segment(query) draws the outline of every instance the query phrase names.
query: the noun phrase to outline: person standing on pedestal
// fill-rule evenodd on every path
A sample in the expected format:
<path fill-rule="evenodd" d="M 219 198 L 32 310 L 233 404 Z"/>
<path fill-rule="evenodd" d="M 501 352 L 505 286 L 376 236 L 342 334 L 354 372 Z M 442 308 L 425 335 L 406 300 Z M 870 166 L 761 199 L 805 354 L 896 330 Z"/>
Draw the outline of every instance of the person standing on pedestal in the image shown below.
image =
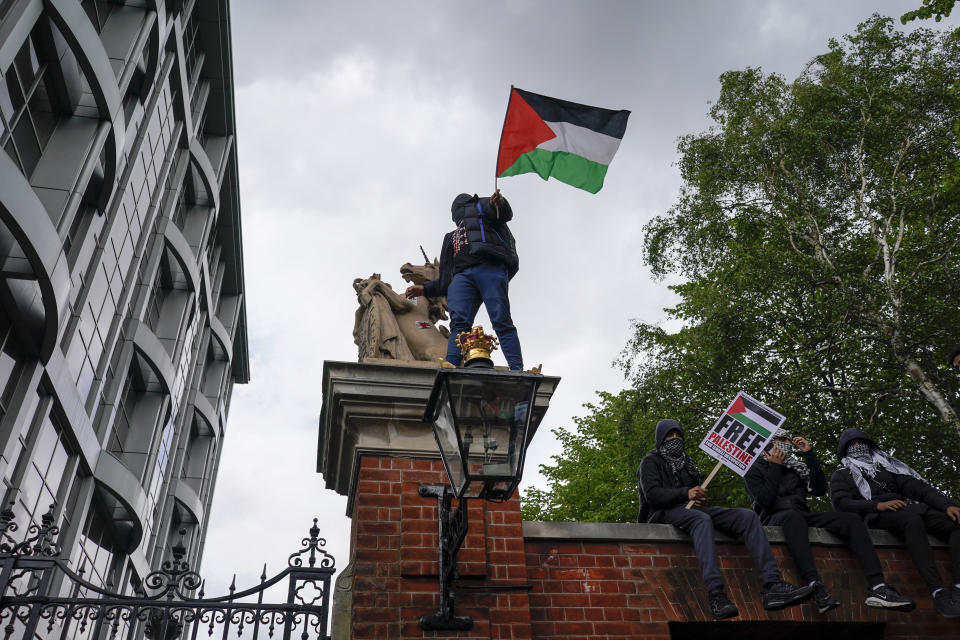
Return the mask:
<path fill-rule="evenodd" d="M 444 236 L 439 265 L 440 277 L 420 285 L 412 285 L 405 290 L 406 297 L 435 297 L 446 296 L 450 322 L 450 335 L 446 359 L 452 365 L 459 366 L 462 356 L 456 340 L 458 334 L 473 328 L 473 322 L 481 304 L 485 306 L 510 370 L 522 371 L 523 361 L 519 339 L 511 315 L 508 294 L 509 280 L 517 273 L 519 263 L 514 239 L 506 224 L 514 216 L 509 204 L 498 190 L 489 198 L 462 193 L 456 197 L 451 208 L 452 220 L 458 226 Z"/>

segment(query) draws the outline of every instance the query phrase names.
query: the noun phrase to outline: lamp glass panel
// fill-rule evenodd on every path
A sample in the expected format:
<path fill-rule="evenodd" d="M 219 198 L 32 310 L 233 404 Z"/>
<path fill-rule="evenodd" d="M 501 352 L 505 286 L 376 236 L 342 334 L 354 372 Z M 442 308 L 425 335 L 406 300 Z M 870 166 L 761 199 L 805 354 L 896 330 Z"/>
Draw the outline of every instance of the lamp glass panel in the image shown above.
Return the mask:
<path fill-rule="evenodd" d="M 450 396 L 464 454 L 467 459 L 467 474 L 471 480 L 499 478 L 514 478 L 518 473 L 523 449 L 531 397 L 536 380 L 508 377 L 457 375 L 448 379 Z"/>
<path fill-rule="evenodd" d="M 447 391 L 448 387 L 444 384 L 441 388 L 438 400 L 437 415 L 433 422 L 433 429 L 452 488 L 457 496 L 461 496 L 467 479 L 464 468 L 462 455 L 458 443 L 455 422 Z"/>

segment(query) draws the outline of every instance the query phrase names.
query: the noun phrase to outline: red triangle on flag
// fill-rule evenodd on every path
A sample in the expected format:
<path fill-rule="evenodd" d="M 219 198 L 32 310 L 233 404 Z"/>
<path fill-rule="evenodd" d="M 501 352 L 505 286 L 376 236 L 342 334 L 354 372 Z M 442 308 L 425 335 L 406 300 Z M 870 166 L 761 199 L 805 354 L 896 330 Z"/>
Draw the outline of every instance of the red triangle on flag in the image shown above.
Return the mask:
<path fill-rule="evenodd" d="M 746 409 L 742 398 L 738 395 L 736 399 L 731 407 L 728 411 L 728 413 L 746 413 Z"/>
<path fill-rule="evenodd" d="M 556 135 L 535 110 L 513 88 L 501 137 L 496 170 L 497 176 L 514 164 L 520 156 L 533 150 L 541 143 L 556 137 Z"/>

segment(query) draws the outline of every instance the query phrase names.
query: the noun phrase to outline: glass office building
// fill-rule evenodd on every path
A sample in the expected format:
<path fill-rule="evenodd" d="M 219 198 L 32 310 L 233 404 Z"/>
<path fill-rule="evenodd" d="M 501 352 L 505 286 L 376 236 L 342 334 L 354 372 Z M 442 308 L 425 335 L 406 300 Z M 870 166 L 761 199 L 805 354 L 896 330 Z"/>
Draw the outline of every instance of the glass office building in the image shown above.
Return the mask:
<path fill-rule="evenodd" d="M 233 385 L 248 382 L 248 364 L 228 0 L 0 0 L 0 268 L 0 475 L 6 508 L 11 509 L 20 539 L 49 512 L 60 527 L 59 542 L 74 569 L 83 568 L 86 579 L 128 592 L 164 560 L 184 529 L 190 563 L 195 567 L 202 551 Z"/>

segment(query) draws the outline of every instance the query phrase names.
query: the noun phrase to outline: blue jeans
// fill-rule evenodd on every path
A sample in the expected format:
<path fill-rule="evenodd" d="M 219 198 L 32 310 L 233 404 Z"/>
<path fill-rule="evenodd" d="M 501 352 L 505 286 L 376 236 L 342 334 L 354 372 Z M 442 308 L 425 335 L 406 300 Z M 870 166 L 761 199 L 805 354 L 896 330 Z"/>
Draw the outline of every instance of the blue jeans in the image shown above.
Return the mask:
<path fill-rule="evenodd" d="M 511 318 L 508 294 L 508 277 L 506 267 L 502 265 L 482 263 L 468 267 L 454 275 L 447 292 L 447 304 L 450 317 L 450 335 L 446 360 L 458 367 L 462 358 L 459 346 L 455 343 L 458 333 L 471 330 L 481 303 L 485 305 L 501 348 L 511 370 L 522 370 L 523 365 L 521 349 L 516 329 Z"/>
<path fill-rule="evenodd" d="M 743 542 L 759 572 L 763 584 L 780 581 L 780 574 L 769 543 L 756 513 L 751 510 L 739 508 L 727 508 L 712 506 L 699 507 L 687 510 L 681 505 L 664 511 L 664 522 L 673 525 L 690 535 L 697 556 L 701 566 L 703 580 L 708 592 L 724 586 L 714 540 L 714 527 L 738 538 Z"/>

